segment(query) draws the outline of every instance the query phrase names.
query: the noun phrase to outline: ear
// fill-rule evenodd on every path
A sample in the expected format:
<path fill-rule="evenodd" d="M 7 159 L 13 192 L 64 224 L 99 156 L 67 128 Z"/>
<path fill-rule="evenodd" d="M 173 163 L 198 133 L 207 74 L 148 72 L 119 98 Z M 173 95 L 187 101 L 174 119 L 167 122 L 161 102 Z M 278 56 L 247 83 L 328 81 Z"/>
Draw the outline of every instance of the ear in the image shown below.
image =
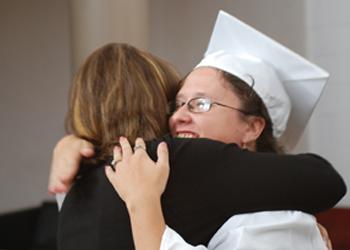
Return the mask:
<path fill-rule="evenodd" d="M 243 144 L 246 145 L 246 148 L 255 148 L 256 141 L 260 136 L 265 127 L 266 123 L 264 118 L 257 116 L 251 116 L 247 118 L 247 129 L 245 134 L 242 140 Z"/>

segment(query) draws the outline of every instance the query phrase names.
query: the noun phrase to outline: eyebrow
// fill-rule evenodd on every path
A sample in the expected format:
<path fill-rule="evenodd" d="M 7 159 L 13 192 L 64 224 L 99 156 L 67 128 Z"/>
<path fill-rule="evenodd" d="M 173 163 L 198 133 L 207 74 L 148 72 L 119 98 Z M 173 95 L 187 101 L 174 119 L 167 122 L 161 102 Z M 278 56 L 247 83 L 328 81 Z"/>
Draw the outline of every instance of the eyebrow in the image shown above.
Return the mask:
<path fill-rule="evenodd" d="M 209 97 L 211 96 L 207 96 L 209 95 L 202 92 L 195 92 L 194 95 L 189 99 L 200 97 Z M 183 95 L 179 94 L 180 95 L 176 95 L 175 99 L 179 99 L 183 98 Z"/>

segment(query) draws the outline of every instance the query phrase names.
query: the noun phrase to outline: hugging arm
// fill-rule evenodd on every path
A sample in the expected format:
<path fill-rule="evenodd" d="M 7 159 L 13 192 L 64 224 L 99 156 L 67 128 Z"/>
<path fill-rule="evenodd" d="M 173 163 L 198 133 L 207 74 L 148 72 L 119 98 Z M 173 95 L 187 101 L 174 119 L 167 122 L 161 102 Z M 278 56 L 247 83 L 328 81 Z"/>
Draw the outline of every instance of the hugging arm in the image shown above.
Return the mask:
<path fill-rule="evenodd" d="M 328 161 L 314 154 L 284 155 L 269 153 L 258 153 L 240 149 L 236 144 L 225 144 L 220 142 L 205 139 L 189 140 L 174 139 L 169 141 L 171 173 L 166 191 L 172 200 L 180 192 L 195 202 L 202 204 L 207 203 L 214 204 L 213 208 L 219 209 L 223 207 L 227 207 L 227 212 L 234 210 L 234 214 L 267 210 L 299 210 L 309 213 L 317 213 L 333 207 L 344 195 L 346 191 L 346 187 L 342 178 Z"/>
<path fill-rule="evenodd" d="M 224 222 L 234 215 L 244 213 L 274 210 L 299 210 L 309 213 L 316 213 L 330 208 L 336 204 L 345 193 L 346 187 L 341 177 L 327 161 L 316 155 L 311 154 L 289 155 L 282 155 L 263 153 L 256 153 L 240 149 L 236 144 L 225 144 L 220 142 L 204 139 L 176 139 L 164 137 L 169 146 L 171 172 L 166 189 L 162 197 L 162 205 L 166 223 L 173 229 L 178 232 L 192 245 L 206 244 Z M 155 159 L 154 150 L 149 150 L 151 158 Z"/>
<path fill-rule="evenodd" d="M 190 187 L 195 183 L 193 193 L 201 194 L 206 193 L 209 200 L 216 199 L 218 195 L 225 200 L 229 197 L 240 200 L 240 208 L 237 208 L 237 204 L 227 204 L 229 209 L 235 205 L 235 212 L 244 212 L 260 210 L 295 209 L 311 213 L 319 212 L 334 206 L 345 193 L 346 188 L 342 179 L 332 166 L 324 159 L 314 154 L 282 155 L 252 152 L 240 149 L 234 144 L 227 144 L 205 139 L 175 139 L 168 136 L 163 137 L 168 144 L 170 152 L 170 164 L 175 174 L 171 174 L 168 189 L 170 193 L 179 186 Z M 49 192 L 55 193 L 68 191 L 79 168 L 81 157 L 93 155 L 93 146 L 85 141 L 72 136 L 66 136 L 55 147 L 49 181 Z M 149 152 L 154 160 L 156 157 L 156 148 L 151 146 L 158 143 L 151 143 Z M 242 198 L 241 192 L 245 192 Z"/>
<path fill-rule="evenodd" d="M 93 145 L 89 142 L 85 140 L 79 138 L 73 135 L 66 135 L 57 143 L 53 151 L 51 167 L 49 178 L 48 189 L 49 194 L 67 193 L 72 184 L 75 177 L 79 170 L 80 162 L 83 157 L 92 157 L 94 153 Z"/>
<path fill-rule="evenodd" d="M 170 153 L 170 160 L 171 172 L 166 190 L 162 197 L 162 204 L 165 220 L 169 226 L 178 232 L 190 243 L 195 245 L 202 244 L 206 245 L 210 239 L 222 224 L 233 215 L 240 213 L 267 210 L 290 209 L 296 209 L 308 212 L 316 212 L 333 206 L 342 196 L 345 192 L 345 185 L 341 178 L 328 162 L 317 156 L 309 154 L 290 156 L 280 156 L 273 154 L 264 154 L 252 153 L 240 149 L 236 146 L 203 139 L 173 139 L 169 137 L 165 137 Z M 147 147 L 153 160 L 156 160 L 156 149 L 157 143 L 148 143 Z M 95 203 L 90 198 L 88 202 L 95 206 L 100 206 L 101 202 Z M 94 216 L 94 209 L 89 213 L 89 217 Z M 83 210 L 84 204 L 79 201 L 79 205 Z M 110 199 L 106 199 L 106 205 L 110 204 Z M 108 189 L 108 184 L 100 190 Z M 105 181 L 101 175 L 101 181 Z M 113 218 L 118 216 L 107 216 Z M 107 193 L 112 196 L 111 192 Z"/>
<path fill-rule="evenodd" d="M 266 203 L 259 201 L 255 204 L 255 200 L 246 202 L 241 207 L 239 202 L 243 201 L 240 197 L 245 195 L 244 191 L 233 198 L 216 196 L 215 200 L 208 202 L 207 192 L 212 188 L 210 184 L 214 184 L 213 189 L 225 190 L 222 184 L 231 186 L 236 183 L 232 183 L 229 179 L 225 179 L 226 175 L 219 175 L 222 177 L 216 182 L 210 179 L 215 177 L 216 173 L 216 169 L 211 166 L 210 161 L 216 161 L 217 166 L 222 174 L 226 173 L 230 179 L 236 174 L 247 182 L 246 173 L 241 173 L 240 165 L 247 162 L 249 166 L 247 174 L 254 174 L 255 166 L 266 163 L 271 163 L 269 157 L 275 158 L 277 155 L 257 154 L 249 154 L 245 156 L 246 151 L 240 150 L 236 151 L 237 147 L 234 144 L 227 148 L 223 148 L 217 152 L 214 150 L 221 145 L 214 145 L 214 147 L 202 145 L 199 147 L 189 148 L 195 145 L 195 140 L 188 144 L 184 141 L 173 144 L 171 156 L 175 156 L 172 169 L 173 181 L 180 176 L 183 169 L 183 176 L 179 179 L 180 183 L 176 185 L 175 192 L 173 196 L 170 191 L 172 184 L 170 180 L 168 188 L 163 198 L 163 206 L 165 214 L 165 220 L 178 231 L 190 236 L 185 239 L 196 246 L 189 244 L 182 239 L 180 235 L 170 228 L 167 227 L 160 242 L 162 232 L 158 230 L 158 234 L 151 228 L 157 228 L 158 222 L 164 229 L 164 219 L 162 213 L 158 213 L 157 217 L 151 216 L 147 216 L 148 207 L 143 198 L 152 192 L 152 187 L 148 187 L 141 188 L 138 180 L 133 184 L 130 178 L 124 185 L 137 187 L 142 190 L 143 194 L 139 195 L 141 202 L 134 203 L 134 211 L 129 211 L 130 219 L 133 226 L 133 235 L 137 231 L 141 231 L 143 236 L 134 237 L 135 245 L 142 246 L 145 250 L 146 244 L 140 244 L 140 238 L 145 242 L 154 242 L 156 238 L 156 245 L 160 245 L 162 249 L 206 249 L 205 245 L 196 245 L 208 243 L 204 239 L 207 235 L 208 239 L 217 231 L 216 226 L 220 226 L 233 214 L 265 210 L 273 210 L 280 209 L 279 202 L 274 205 L 272 201 Z M 127 167 L 117 166 L 116 173 L 121 173 L 127 168 L 137 168 L 141 173 L 143 170 L 143 161 L 134 162 L 126 160 Z M 200 173 L 192 170 L 198 167 L 188 166 L 184 163 L 179 165 L 178 161 L 185 156 L 189 161 L 189 156 L 197 160 Z M 286 206 L 286 210 L 291 206 L 307 209 L 312 209 L 321 205 L 315 204 L 302 206 L 296 205 L 299 201 L 294 197 Z M 308 162 L 310 156 L 312 160 L 315 156 L 309 155 L 298 160 L 304 168 L 320 165 L 318 162 Z M 229 162 L 227 166 L 223 163 L 223 158 L 229 159 L 231 154 L 237 162 Z M 196 188 L 196 180 L 191 181 L 192 173 L 194 178 L 202 178 L 199 182 L 203 182 L 199 189 Z M 237 182 L 237 185 L 233 185 L 238 191 L 246 187 L 246 183 Z M 288 161 L 294 161 L 296 157 L 284 156 L 277 160 L 283 163 L 286 157 Z M 291 186 L 286 189 L 281 184 L 282 189 L 282 194 L 288 196 L 288 192 L 291 192 Z M 258 190 L 248 198 L 258 199 L 256 194 L 260 194 Z M 258 173 L 267 182 L 272 181 L 277 177 L 265 178 Z M 289 180 L 288 175 L 293 173 L 288 170 L 288 165 L 284 171 Z M 269 185 L 265 183 L 257 181 L 257 188 L 261 188 L 261 185 Z M 320 161 L 328 166 L 331 166 L 322 159 L 316 157 Z M 160 198 L 160 193 L 156 191 L 156 196 Z M 223 156 L 219 153 L 227 151 Z M 192 186 L 188 185 L 188 179 L 192 184 Z M 227 214 L 224 206 L 228 206 Z M 208 169 L 211 173 L 204 174 Z M 295 221 L 294 228 L 299 224 Z M 152 169 L 159 169 L 156 165 Z M 319 173 L 312 173 L 318 177 Z M 141 215 L 134 212 L 141 211 Z M 192 232 L 196 232 L 194 239 Z M 310 227 L 317 225 L 311 223 Z M 298 173 L 301 174 L 300 170 L 296 169 Z M 203 151 L 199 148 L 207 148 Z M 130 203 L 126 201 L 128 208 Z M 183 191 L 179 186 L 184 187 Z M 227 194 L 232 191 L 228 191 L 224 194 Z M 199 160 L 197 156 L 204 160 Z M 304 162 L 309 164 L 304 166 Z M 278 171 L 276 175 L 280 177 Z M 140 175 L 136 179 L 140 180 Z M 118 187 L 114 186 L 118 192 Z M 156 204 L 151 200 L 151 204 Z M 214 203 L 218 207 L 212 206 Z M 190 151 L 191 155 L 186 154 Z M 224 165 L 224 169 L 220 168 Z M 282 177 L 281 181 L 285 181 Z M 208 175 L 211 178 L 207 179 Z M 236 194 L 230 193 L 234 196 Z M 236 212 L 232 214 L 235 209 Z M 144 229 L 143 231 L 137 229 Z M 216 143 L 208 141 L 210 143 Z M 206 187 L 202 186 L 206 184 Z M 226 203 L 222 202 L 229 201 Z M 253 160 L 253 162 L 248 161 Z"/>

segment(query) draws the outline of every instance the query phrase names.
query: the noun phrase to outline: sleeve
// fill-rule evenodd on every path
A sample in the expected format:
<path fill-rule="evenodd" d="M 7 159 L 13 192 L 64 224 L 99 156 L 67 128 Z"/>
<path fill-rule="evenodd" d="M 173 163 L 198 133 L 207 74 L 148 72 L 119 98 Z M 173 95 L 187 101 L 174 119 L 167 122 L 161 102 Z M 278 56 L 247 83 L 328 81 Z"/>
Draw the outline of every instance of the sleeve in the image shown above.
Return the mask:
<path fill-rule="evenodd" d="M 207 250 L 206 246 L 201 245 L 193 246 L 189 244 L 176 232 L 167 226 L 163 234 L 160 247 L 160 250 Z"/>
<path fill-rule="evenodd" d="M 206 244 L 224 222 L 234 215 L 259 211 L 298 210 L 310 213 L 316 213 L 333 207 L 347 191 L 343 180 L 329 162 L 314 154 L 282 155 L 266 153 L 256 153 L 240 149 L 236 144 L 225 144 L 220 142 L 204 139 L 175 139 L 167 140 L 170 154 L 170 175 L 166 189 L 162 197 L 162 205 L 166 223 L 192 245 Z"/>
<path fill-rule="evenodd" d="M 238 215 L 231 218 L 218 230 L 208 244 L 208 249 L 221 249 L 240 250 L 244 249 L 265 250 L 293 250 L 297 249 L 308 250 L 327 250 L 325 243 L 320 234 L 315 218 L 311 215 L 298 211 L 266 211 L 261 212 Z"/>
<path fill-rule="evenodd" d="M 342 178 L 328 161 L 314 154 L 282 155 L 271 153 L 258 153 L 240 149 L 236 144 L 226 144 L 205 139 L 201 140 L 182 140 L 178 145 L 172 145 L 171 160 L 171 175 L 169 179 L 167 191 L 174 196 L 183 195 L 181 199 L 190 198 L 192 205 L 194 202 L 202 206 L 212 206 L 219 210 L 234 211 L 234 213 L 242 213 L 266 210 L 299 210 L 309 213 L 317 213 L 333 207 L 344 195 L 346 191 L 346 187 Z"/>

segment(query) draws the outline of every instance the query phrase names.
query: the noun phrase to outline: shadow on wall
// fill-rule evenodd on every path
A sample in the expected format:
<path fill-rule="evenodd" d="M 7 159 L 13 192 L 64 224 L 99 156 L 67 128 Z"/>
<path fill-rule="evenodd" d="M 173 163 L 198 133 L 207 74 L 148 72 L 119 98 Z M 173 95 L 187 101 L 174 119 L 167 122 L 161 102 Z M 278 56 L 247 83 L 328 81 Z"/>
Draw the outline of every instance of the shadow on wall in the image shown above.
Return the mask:
<path fill-rule="evenodd" d="M 57 226 L 58 210 L 56 202 L 44 202 L 41 206 L 8 213 L 0 215 L 0 249 L 5 250 L 56 250 L 56 238 Z"/>

